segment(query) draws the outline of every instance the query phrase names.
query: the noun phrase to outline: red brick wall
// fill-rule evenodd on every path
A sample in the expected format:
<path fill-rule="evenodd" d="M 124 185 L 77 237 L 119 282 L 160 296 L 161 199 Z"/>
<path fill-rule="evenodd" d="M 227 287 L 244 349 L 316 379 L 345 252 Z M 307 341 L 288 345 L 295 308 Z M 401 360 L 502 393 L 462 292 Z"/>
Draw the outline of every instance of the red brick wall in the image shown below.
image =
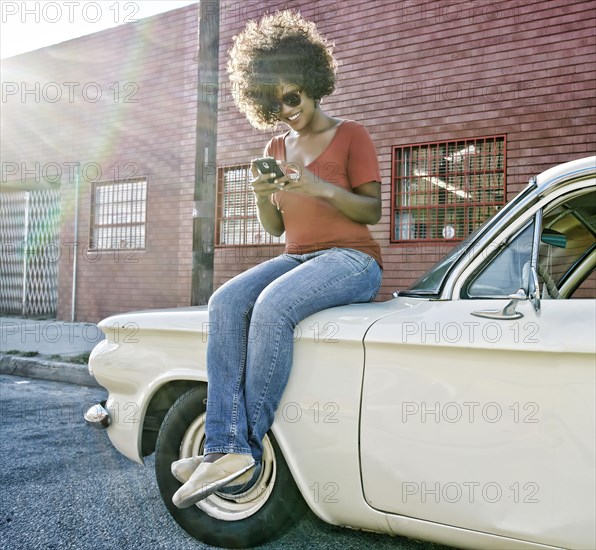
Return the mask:
<path fill-rule="evenodd" d="M 354 119 L 366 125 L 376 145 L 382 171 L 384 208 L 382 221 L 371 229 L 382 246 L 385 266 L 384 281 L 379 300 L 388 298 L 392 290 L 407 287 L 453 245 L 390 245 L 391 146 L 502 134 L 507 135 L 507 181 L 508 199 L 518 192 L 532 175 L 559 163 L 594 154 L 595 41 L 595 13 L 592 1 L 568 2 L 548 0 L 533 3 L 514 1 L 376 1 L 363 0 L 319 1 L 250 3 L 222 2 L 220 110 L 217 159 L 221 164 L 247 161 L 260 154 L 270 135 L 252 129 L 232 104 L 225 72 L 226 54 L 233 36 L 243 28 L 246 21 L 278 8 L 299 6 L 303 15 L 316 22 L 320 31 L 336 43 L 335 53 L 341 64 L 337 92 L 322 103 L 325 111 L 335 116 Z M 235 249 L 241 260 L 235 261 L 232 249 L 216 250 L 215 287 L 264 257 Z"/>
<path fill-rule="evenodd" d="M 114 313 L 139 309 L 190 305 L 190 298 L 197 74 L 196 55 L 198 15 L 197 5 L 185 8 L 100 32 L 3 61 L 3 81 L 18 83 L 19 93 L 7 96 L 3 106 L 2 159 L 32 171 L 28 178 L 42 182 L 49 173 L 49 163 L 57 164 L 63 171 L 61 186 L 62 216 L 60 243 L 58 318 L 70 320 L 74 247 L 74 172 L 71 163 L 79 162 L 83 170 L 80 183 L 76 320 L 95 321 Z M 145 176 L 148 182 L 146 251 L 89 252 L 90 192 L 92 180 L 114 180 L 118 169 L 120 178 Z M 33 93 L 22 95 L 23 82 Z M 20 179 L 23 175 L 17 172 L 10 179 Z M 97 165 L 102 170 L 101 178 L 97 177 Z M 113 83 L 120 83 L 118 96 Z M 63 98 L 56 102 L 60 90 Z"/>

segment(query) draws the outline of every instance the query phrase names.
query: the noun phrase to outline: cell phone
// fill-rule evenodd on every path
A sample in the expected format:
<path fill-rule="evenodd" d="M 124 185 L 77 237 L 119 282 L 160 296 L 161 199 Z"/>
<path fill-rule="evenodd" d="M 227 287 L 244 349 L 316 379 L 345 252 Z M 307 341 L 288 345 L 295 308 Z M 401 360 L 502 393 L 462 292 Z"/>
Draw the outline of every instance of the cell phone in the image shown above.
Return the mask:
<path fill-rule="evenodd" d="M 282 170 L 276 160 L 272 157 L 266 157 L 264 158 L 255 159 L 254 163 L 258 171 L 263 175 L 271 174 L 275 174 L 276 178 L 283 178 L 287 176 Z"/>

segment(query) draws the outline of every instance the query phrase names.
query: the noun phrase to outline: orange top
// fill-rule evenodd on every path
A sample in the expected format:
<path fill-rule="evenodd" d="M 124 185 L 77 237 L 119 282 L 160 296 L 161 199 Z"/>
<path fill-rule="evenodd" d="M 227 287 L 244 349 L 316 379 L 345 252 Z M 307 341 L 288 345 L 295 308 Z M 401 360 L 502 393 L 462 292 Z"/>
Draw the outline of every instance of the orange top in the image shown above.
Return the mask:
<path fill-rule="evenodd" d="M 367 225 L 352 220 L 342 213 L 325 199 L 303 195 L 299 193 L 280 191 L 271 196 L 272 201 L 282 213 L 286 234 L 286 253 L 303 254 L 336 247 L 356 249 L 370 255 L 382 266 L 380 246 L 373 238 Z M 351 191 L 360 185 L 373 181 L 381 182 L 377 156 L 371 139 L 366 129 L 359 123 L 349 120 L 344 120 L 339 125 L 331 142 L 318 158 L 305 167 L 325 181 Z M 264 154 L 285 161 L 285 138 L 289 131 L 282 135 L 276 136 L 267 144 Z"/>

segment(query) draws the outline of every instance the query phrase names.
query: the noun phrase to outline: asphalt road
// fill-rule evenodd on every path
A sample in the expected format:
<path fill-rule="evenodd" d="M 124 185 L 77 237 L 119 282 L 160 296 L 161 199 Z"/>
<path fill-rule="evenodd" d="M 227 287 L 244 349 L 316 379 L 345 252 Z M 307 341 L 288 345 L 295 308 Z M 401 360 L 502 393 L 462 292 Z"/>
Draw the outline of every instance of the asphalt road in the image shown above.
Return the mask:
<path fill-rule="evenodd" d="M 126 459 L 112 447 L 105 433 L 88 428 L 81 418 L 87 408 L 105 397 L 104 389 L 0 375 L 0 548 L 21 549 L 148 549 L 180 550 L 214 548 L 190 538 L 171 518 L 161 500 L 153 471 L 154 457 L 148 457 L 145 468 Z M 448 548 L 398 537 L 357 532 L 327 525 L 308 512 L 301 522 L 282 538 L 259 548 L 268 549 L 309 549 L 313 548 L 346 550 L 367 548 L 399 550 L 449 550 Z"/>

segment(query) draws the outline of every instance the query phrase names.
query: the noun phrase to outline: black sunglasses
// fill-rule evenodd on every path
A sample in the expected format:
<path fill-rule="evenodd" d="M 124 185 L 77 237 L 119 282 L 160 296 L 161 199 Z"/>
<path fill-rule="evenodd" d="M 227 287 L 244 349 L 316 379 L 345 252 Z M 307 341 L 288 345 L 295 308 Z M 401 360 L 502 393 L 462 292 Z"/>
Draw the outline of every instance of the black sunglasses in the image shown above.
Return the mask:
<path fill-rule="evenodd" d="M 298 106 L 303 101 L 301 96 L 302 90 L 296 90 L 287 93 L 283 95 L 280 102 L 276 100 L 270 102 L 268 108 L 269 112 L 273 114 L 277 114 L 281 112 L 282 103 L 289 107 L 294 107 Z"/>

